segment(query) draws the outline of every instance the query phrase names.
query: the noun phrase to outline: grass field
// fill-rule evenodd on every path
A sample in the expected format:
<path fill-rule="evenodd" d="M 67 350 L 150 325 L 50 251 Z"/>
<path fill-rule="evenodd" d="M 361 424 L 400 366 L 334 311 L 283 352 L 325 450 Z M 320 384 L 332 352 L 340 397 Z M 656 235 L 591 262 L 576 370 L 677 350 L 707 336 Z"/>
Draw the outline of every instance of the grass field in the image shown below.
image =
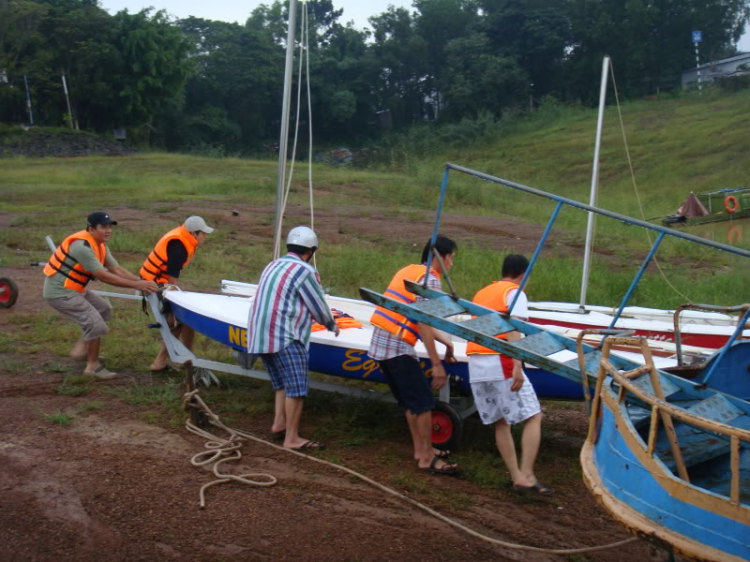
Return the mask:
<path fill-rule="evenodd" d="M 271 227 L 275 189 L 276 162 L 205 158 L 165 154 L 144 154 L 120 158 L 38 159 L 0 159 L 0 210 L 8 227 L 0 230 L 0 264 L 11 265 L 49 257 L 41 238 L 48 233 L 57 241 L 80 225 L 81 217 L 98 208 L 141 214 L 138 223 L 122 221 L 111 246 L 126 267 L 135 268 L 181 207 L 217 216 L 236 206 L 268 209 L 256 222 Z M 413 220 L 416 212 L 435 209 L 444 162 L 450 161 L 577 200 L 588 201 L 596 110 L 552 106 L 531 115 L 497 123 L 484 137 L 448 150 L 448 140 L 439 138 L 429 154 L 415 137 L 408 165 L 395 156 L 389 170 L 315 167 L 315 210 L 335 214 L 341 205 L 357 206 L 361 215 L 382 214 L 395 226 Z M 633 102 L 621 107 L 643 213 L 634 190 L 615 106 L 607 110 L 601 161 L 599 206 L 642 219 L 674 212 L 689 191 L 748 185 L 750 163 L 750 91 L 729 94 L 709 89 L 704 95 Z M 746 299 L 743 278 L 749 271 L 735 259 L 703 247 L 666 240 L 658 254 L 669 284 L 657 270 L 649 271 L 631 304 L 671 308 L 687 300 L 733 305 Z M 412 259 L 414 241 L 359 231 L 355 220 L 338 227 L 343 243 L 327 243 L 318 265 L 328 290 L 343 296 L 356 296 L 359 285 L 382 286 L 397 265 Z M 595 258 L 589 302 L 616 305 L 654 237 L 645 231 L 599 219 L 595 243 L 600 251 Z M 551 203 L 455 173 L 451 177 L 445 210 L 472 216 L 511 218 L 544 225 L 554 208 Z M 269 237 L 247 239 L 242 232 L 219 228 L 209 247 L 191 269 L 191 280 L 210 287 L 222 276 L 255 281 L 271 254 Z M 528 288 L 534 300 L 576 300 L 580 284 L 580 258 L 547 252 Z M 468 237 L 461 240 L 461 256 L 453 275 L 459 293 L 469 295 L 496 276 L 497 256 Z M 584 238 L 586 213 L 565 209 L 555 225 L 569 244 L 581 244 Z M 298 164 L 290 204 L 307 208 L 306 169 Z M 750 249 L 750 229 L 746 237 L 737 244 Z"/>
<path fill-rule="evenodd" d="M 189 288 L 216 291 L 222 277 L 255 282 L 271 255 L 276 162 L 143 153 L 131 157 L 60 159 L 0 159 L 0 267 L 28 267 L 29 262 L 46 261 L 50 255 L 42 237 L 50 234 L 56 242 L 83 225 L 83 219 L 91 210 L 106 209 L 121 221 L 110 246 L 122 265 L 134 272 L 160 235 L 191 213 L 203 214 L 217 229 L 185 275 Z M 444 162 L 449 161 L 579 200 L 588 201 L 596 112 L 579 108 L 546 107 L 534 115 L 500 123 L 483 137 L 446 150 L 446 138 L 426 152 L 424 139 L 413 138 L 408 150 L 395 144 L 391 164 L 381 169 L 315 167 L 316 213 L 329 221 L 354 207 L 361 217 L 380 217 L 394 232 L 371 232 L 359 228 L 356 219 L 339 224 L 336 243 L 323 239 L 318 266 L 328 292 L 356 298 L 358 287 L 383 288 L 396 268 L 413 260 L 423 241 L 399 236 L 399 230 L 435 208 Z M 747 185 L 750 166 L 750 91 L 730 94 L 708 91 L 704 96 L 634 102 L 622 107 L 643 213 L 638 204 L 623 147 L 616 110 L 608 109 L 602 154 L 600 206 L 639 218 L 672 213 L 690 191 Z M 666 241 L 659 254 L 661 271 L 650 268 L 630 304 L 671 308 L 688 301 L 730 305 L 746 302 L 748 267 L 714 250 Z M 599 220 L 589 303 L 614 305 L 620 300 L 650 244 L 646 231 Z M 315 394 L 305 414 L 315 420 L 320 436 L 356 447 L 401 434 L 404 427 L 394 408 L 383 423 L 383 406 L 359 402 L 331 405 L 331 396 Z M 56 313 L 40 304 L 38 309 L 11 317 L 12 331 L 0 332 L 0 353 L 5 354 L 5 369 L 20 373 L 33 368 L 26 358 L 42 351 L 64 358 L 75 336 L 70 325 L 60 322 Z M 471 217 L 494 217 L 544 225 L 554 206 L 456 174 L 452 178 L 445 210 Z M 104 348 L 110 366 L 116 370 L 145 371 L 157 348 L 157 336 L 143 327 L 149 322 L 136 307 L 120 303 Z M 580 284 L 581 257 L 572 252 L 547 251 L 527 288 L 533 300 L 576 300 Z M 451 278 L 459 294 L 467 296 L 497 277 L 498 253 L 467 236 L 460 240 L 460 254 Z M 271 412 L 271 393 L 265 384 L 225 377 L 230 392 L 208 391 L 212 406 L 230 425 L 234 415 Z M 183 421 L 175 382 L 157 382 L 147 386 L 124 386 L 112 391 L 128 403 L 153 405 L 143 421 L 176 426 Z M 489 433 L 478 431 L 467 443 L 461 461 L 472 481 L 495 489 L 506 485 Z M 78 410 L 40 413 L 47 422 L 67 426 L 81 413 L 101 406 L 87 396 L 89 388 L 64 361 L 50 360 L 43 367 L 66 378 L 56 392 L 81 398 Z M 582 244 L 586 215 L 565 210 L 555 231 L 566 244 Z M 298 164 L 290 205 L 306 209 L 305 170 Z M 226 349 L 200 338 L 195 351 L 206 358 L 227 359 Z M 560 479 L 580 475 L 573 449 L 563 456 Z M 240 209 L 246 228 L 224 221 L 232 209 Z M 405 489 L 418 484 L 397 472 L 393 483 Z M 742 245 L 750 248 L 750 225 Z M 516 251 L 511 237 L 505 250 Z"/>

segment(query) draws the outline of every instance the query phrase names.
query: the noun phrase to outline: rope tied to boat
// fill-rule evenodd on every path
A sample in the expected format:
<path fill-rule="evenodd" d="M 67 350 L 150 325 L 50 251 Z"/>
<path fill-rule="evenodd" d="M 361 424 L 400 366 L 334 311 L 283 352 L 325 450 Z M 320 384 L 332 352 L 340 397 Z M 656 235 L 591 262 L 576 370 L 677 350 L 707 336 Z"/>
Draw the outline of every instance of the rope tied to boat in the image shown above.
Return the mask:
<path fill-rule="evenodd" d="M 564 555 L 581 554 L 607 550 L 620 547 L 638 540 L 636 536 L 613 543 L 591 547 L 568 549 L 554 549 L 537 547 L 504 541 L 482 534 L 393 489 L 383 485 L 360 473 L 341 465 L 277 445 L 248 433 L 225 426 L 217 415 L 213 413 L 199 395 L 197 389 L 186 393 L 183 398 L 183 406 L 187 409 L 193 408 L 206 417 L 208 423 L 225 431 L 230 434 L 230 439 L 221 439 L 198 427 L 189 420 L 185 421 L 187 430 L 208 439 L 206 450 L 194 456 L 190 462 L 195 466 L 203 466 L 215 461 L 213 469 L 218 479 L 203 485 L 200 491 L 201 508 L 205 507 L 205 490 L 209 487 L 226 482 L 237 481 L 250 485 L 261 486 L 271 486 L 277 483 L 277 479 L 269 474 L 252 473 L 239 475 L 218 473 L 218 467 L 221 463 L 241 459 L 240 449 L 243 443 L 251 440 L 341 471 L 357 478 L 384 492 L 404 501 L 448 524 L 474 537 L 494 545 L 515 550 Z M 266 481 L 253 480 L 249 477 L 264 477 Z M 230 457 L 220 458 L 230 453 L 235 453 Z"/>
<path fill-rule="evenodd" d="M 191 464 L 199 468 L 213 463 L 213 472 L 217 479 L 203 485 L 199 491 L 200 507 L 205 508 L 205 492 L 209 487 L 234 481 L 253 486 L 269 487 L 276 484 L 277 480 L 274 476 L 266 473 L 246 473 L 238 475 L 219 472 L 219 467 L 226 462 L 242 460 L 241 448 L 247 440 L 236 431 L 226 426 L 220 421 L 219 417 L 212 412 L 198 394 L 197 389 L 185 394 L 183 398 L 183 407 L 187 410 L 194 408 L 207 417 L 208 423 L 227 432 L 229 437 L 224 439 L 206 431 L 191 422 L 190 419 L 186 420 L 186 430 L 209 440 L 204 444 L 205 450 L 194 455 L 191 459 Z"/>

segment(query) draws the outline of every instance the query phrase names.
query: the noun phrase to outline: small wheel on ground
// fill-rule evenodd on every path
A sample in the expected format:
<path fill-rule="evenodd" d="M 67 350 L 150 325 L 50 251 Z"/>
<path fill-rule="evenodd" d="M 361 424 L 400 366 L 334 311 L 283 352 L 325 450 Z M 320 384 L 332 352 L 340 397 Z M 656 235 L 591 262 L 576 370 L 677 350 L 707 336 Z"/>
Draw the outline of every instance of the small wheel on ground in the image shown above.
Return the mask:
<path fill-rule="evenodd" d="M 432 444 L 435 449 L 456 451 L 460 445 L 463 429 L 463 421 L 456 410 L 450 404 L 436 400 L 435 407 L 432 411 Z"/>
<path fill-rule="evenodd" d="M 13 306 L 17 300 L 18 296 L 18 288 L 14 281 L 8 278 L 0 278 L 0 308 L 9 308 Z"/>

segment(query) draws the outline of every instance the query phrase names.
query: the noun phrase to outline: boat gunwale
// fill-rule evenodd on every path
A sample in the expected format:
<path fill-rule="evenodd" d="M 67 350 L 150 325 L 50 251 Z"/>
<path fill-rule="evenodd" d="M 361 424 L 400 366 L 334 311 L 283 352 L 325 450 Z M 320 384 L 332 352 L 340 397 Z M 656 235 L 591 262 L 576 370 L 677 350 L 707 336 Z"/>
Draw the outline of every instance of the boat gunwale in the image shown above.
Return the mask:
<path fill-rule="evenodd" d="M 610 515 L 629 530 L 644 539 L 655 542 L 684 556 L 693 559 L 711 562 L 747 562 L 744 558 L 734 555 L 697 541 L 664 527 L 660 526 L 625 502 L 615 497 L 605 485 L 597 469 L 595 458 L 596 444 L 587 439 L 581 449 L 580 458 L 584 483 L 594 497 L 607 511 Z"/>
<path fill-rule="evenodd" d="M 648 453 L 647 446 L 637 433 L 628 416 L 623 413 L 622 409 L 626 405 L 619 401 L 617 394 L 611 387 L 612 379 L 609 384 L 602 385 L 601 401 L 606 406 L 613 416 L 618 428 L 628 428 L 619 432 L 627 446 L 644 468 L 656 479 L 660 480 L 664 489 L 672 496 L 678 500 L 696 507 L 736 521 L 750 521 L 750 505 L 742 502 L 734 504 L 729 497 L 714 493 L 685 481 L 675 475 L 654 455 Z M 584 447 L 590 443 L 593 449 L 596 445 L 587 438 Z M 750 436 L 750 431 L 744 431 Z"/>

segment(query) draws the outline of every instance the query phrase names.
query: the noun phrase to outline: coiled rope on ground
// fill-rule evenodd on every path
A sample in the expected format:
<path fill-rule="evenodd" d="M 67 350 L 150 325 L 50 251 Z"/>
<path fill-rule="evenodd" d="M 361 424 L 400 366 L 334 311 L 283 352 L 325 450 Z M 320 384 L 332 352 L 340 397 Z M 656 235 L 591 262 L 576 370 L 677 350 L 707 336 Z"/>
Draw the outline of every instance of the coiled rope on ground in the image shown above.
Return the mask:
<path fill-rule="evenodd" d="M 195 466 L 203 466 L 215 462 L 213 470 L 218 479 L 203 485 L 200 491 L 200 507 L 205 508 L 205 490 L 209 487 L 222 483 L 235 481 L 254 486 L 271 486 L 277 483 L 277 479 L 270 474 L 252 473 L 237 475 L 219 473 L 218 468 L 221 463 L 242 459 L 240 449 L 245 441 L 251 440 L 341 471 L 353 476 L 384 492 L 402 500 L 454 527 L 472 536 L 492 544 L 511 549 L 542 553 L 566 555 L 591 553 L 616 548 L 638 540 L 634 537 L 613 543 L 598 546 L 570 549 L 550 549 L 508 542 L 489 537 L 445 516 L 425 505 L 373 480 L 366 476 L 344 466 L 277 445 L 243 431 L 227 427 L 210 409 L 199 395 L 197 389 L 186 393 L 183 398 L 183 405 L 186 410 L 193 409 L 205 415 L 209 423 L 229 434 L 229 439 L 222 439 L 198 427 L 188 419 L 186 423 L 186 430 L 210 440 L 206 443 L 206 450 L 194 456 L 190 462 Z M 266 480 L 253 480 L 252 477 L 260 477 Z"/>

